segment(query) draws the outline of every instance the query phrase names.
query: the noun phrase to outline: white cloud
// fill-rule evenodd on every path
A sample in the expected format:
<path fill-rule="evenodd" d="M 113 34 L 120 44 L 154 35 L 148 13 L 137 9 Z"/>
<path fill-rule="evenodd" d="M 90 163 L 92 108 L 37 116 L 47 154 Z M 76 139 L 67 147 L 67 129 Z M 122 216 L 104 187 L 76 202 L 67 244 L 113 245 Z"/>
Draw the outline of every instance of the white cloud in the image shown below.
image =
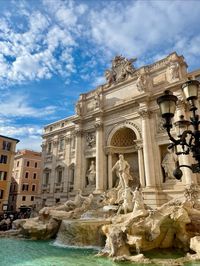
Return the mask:
<path fill-rule="evenodd" d="M 0 19 L 0 85 L 11 85 L 33 80 L 45 79 L 49 78 L 54 74 L 58 74 L 64 77 L 68 77 L 71 73 L 75 72 L 75 67 L 72 56 L 73 50 L 77 45 L 76 40 L 76 35 L 80 32 L 81 26 L 78 21 L 80 16 L 82 16 L 86 10 L 86 6 L 82 4 L 78 4 L 71 1 L 44 1 L 42 6 L 40 6 L 41 10 L 37 9 L 37 6 L 32 8 L 32 10 L 27 8 L 25 4 L 21 3 L 21 8 L 24 15 L 23 19 L 25 20 L 23 25 L 19 26 L 15 22 L 15 18 L 6 12 Z M 21 13 L 17 12 L 15 15 L 21 17 Z"/>
<path fill-rule="evenodd" d="M 39 127 L 34 125 L 26 125 L 21 127 L 16 125 L 10 126 L 5 123 L 4 124 L 6 125 L 1 126 L 0 129 L 0 135 L 3 135 L 16 138 L 20 140 L 21 141 L 17 144 L 17 148 L 15 149 L 31 149 L 37 151 L 41 151 L 41 145 L 42 141 L 41 136 L 42 132 L 42 128 Z"/>
<path fill-rule="evenodd" d="M 192 35 L 197 36 L 198 40 L 200 35 L 199 32 L 198 27 L 200 20 L 199 11 L 200 13 L 200 2 L 193 0 L 189 1 L 127 1 L 125 6 L 124 2 L 114 1 L 100 10 L 91 12 L 91 35 L 98 46 L 113 52 L 113 54 L 122 54 L 128 56 L 148 57 L 148 52 L 152 57 L 159 53 L 169 53 L 176 48 L 181 53 L 188 54 L 200 52 L 200 45 L 194 45 L 191 50 L 189 46 L 180 47 L 178 44 L 184 36 L 189 43 Z"/>
<path fill-rule="evenodd" d="M 28 97 L 23 95 L 19 95 L 15 94 L 17 95 L 10 95 L 0 100 L 0 107 L 1 105 L 0 112 L 0 118 L 3 117 L 37 117 L 35 118 L 43 117 L 47 116 L 51 114 L 54 114 L 56 110 L 56 106 L 47 106 L 43 108 L 35 108 L 30 106 L 28 102 Z"/>

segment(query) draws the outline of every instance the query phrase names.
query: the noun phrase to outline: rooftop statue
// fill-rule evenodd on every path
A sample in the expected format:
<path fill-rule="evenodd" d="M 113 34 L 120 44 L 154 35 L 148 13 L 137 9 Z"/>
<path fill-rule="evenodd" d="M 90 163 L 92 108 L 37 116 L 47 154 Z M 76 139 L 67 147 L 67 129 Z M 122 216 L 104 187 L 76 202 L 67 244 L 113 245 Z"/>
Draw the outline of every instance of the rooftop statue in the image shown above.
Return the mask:
<path fill-rule="evenodd" d="M 134 63 L 137 59 L 136 58 L 128 59 L 124 57 L 120 56 L 115 56 L 115 57 L 112 61 L 112 68 L 105 71 L 105 75 L 107 83 L 107 87 L 109 87 L 114 84 L 118 83 L 127 79 L 131 76 L 132 76 L 135 71 L 135 67 L 133 65 L 133 61 Z"/>

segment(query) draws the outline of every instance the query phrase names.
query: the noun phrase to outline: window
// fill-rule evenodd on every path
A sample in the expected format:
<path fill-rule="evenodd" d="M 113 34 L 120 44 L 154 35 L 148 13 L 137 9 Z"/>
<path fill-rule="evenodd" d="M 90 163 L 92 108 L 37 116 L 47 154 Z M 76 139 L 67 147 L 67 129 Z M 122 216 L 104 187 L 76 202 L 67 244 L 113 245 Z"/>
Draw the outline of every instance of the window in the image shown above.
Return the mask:
<path fill-rule="evenodd" d="M 62 170 L 58 170 L 58 179 L 57 180 L 59 184 L 62 182 L 62 175 L 63 171 Z"/>
<path fill-rule="evenodd" d="M 12 201 L 16 200 L 15 199 L 15 195 L 12 196 Z"/>
<path fill-rule="evenodd" d="M 63 124 L 62 122 L 61 127 L 64 127 L 64 123 Z"/>
<path fill-rule="evenodd" d="M 11 147 L 11 142 L 5 141 L 3 141 L 3 150 L 5 150 L 10 151 Z"/>
<path fill-rule="evenodd" d="M 3 196 L 4 192 L 1 188 L 0 190 L 0 199 L 3 199 Z"/>
<path fill-rule="evenodd" d="M 35 162 L 35 168 L 37 168 L 37 162 Z"/>
<path fill-rule="evenodd" d="M 22 196 L 22 201 L 26 201 L 26 196 Z"/>
<path fill-rule="evenodd" d="M 25 178 L 28 178 L 29 174 L 29 172 L 26 172 L 25 174 Z"/>
<path fill-rule="evenodd" d="M 19 161 L 17 161 L 17 167 L 19 167 Z"/>
<path fill-rule="evenodd" d="M 0 159 L 0 163 L 6 164 L 7 162 L 7 156 L 5 155 L 1 155 Z"/>
<path fill-rule="evenodd" d="M 27 184 L 23 184 L 22 187 L 22 191 L 28 191 L 29 185 Z"/>
<path fill-rule="evenodd" d="M 33 179 L 36 179 L 37 175 L 35 172 L 33 175 Z"/>
<path fill-rule="evenodd" d="M 52 149 L 52 143 L 50 143 L 52 142 L 48 143 L 47 153 L 51 153 Z"/>
<path fill-rule="evenodd" d="M 49 129 L 51 132 L 53 129 L 52 125 Z"/>
<path fill-rule="evenodd" d="M 47 172 L 45 174 L 45 183 L 43 184 L 48 185 L 49 183 L 49 178 L 50 174 L 51 173 Z"/>
<path fill-rule="evenodd" d="M 31 196 L 31 201 L 34 201 L 34 196 Z"/>
<path fill-rule="evenodd" d="M 60 198 L 56 198 L 55 201 L 57 203 L 61 202 L 60 201 Z"/>
<path fill-rule="evenodd" d="M 60 138 L 59 145 L 59 149 L 60 151 L 64 150 L 64 138 L 62 138 L 61 140 Z"/>
<path fill-rule="evenodd" d="M 27 161 L 27 167 L 29 167 L 30 163 L 31 162 Z"/>
<path fill-rule="evenodd" d="M 36 185 L 32 185 L 32 191 L 35 191 Z"/>
<path fill-rule="evenodd" d="M 6 180 L 7 176 L 7 172 L 3 171 L 0 171 L 0 181 Z"/>

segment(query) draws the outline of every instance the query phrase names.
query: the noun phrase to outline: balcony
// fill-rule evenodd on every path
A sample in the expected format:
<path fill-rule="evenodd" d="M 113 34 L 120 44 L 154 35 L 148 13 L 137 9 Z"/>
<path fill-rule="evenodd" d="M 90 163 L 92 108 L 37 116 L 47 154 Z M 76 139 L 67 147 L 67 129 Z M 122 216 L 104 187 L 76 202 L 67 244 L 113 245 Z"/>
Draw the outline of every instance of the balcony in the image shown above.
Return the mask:
<path fill-rule="evenodd" d="M 45 192 L 49 193 L 50 191 L 50 184 L 43 184 L 42 187 L 42 191 Z"/>
<path fill-rule="evenodd" d="M 61 183 L 55 183 L 54 190 L 56 192 L 63 192 L 63 186 L 64 188 L 63 182 L 59 182 Z"/>

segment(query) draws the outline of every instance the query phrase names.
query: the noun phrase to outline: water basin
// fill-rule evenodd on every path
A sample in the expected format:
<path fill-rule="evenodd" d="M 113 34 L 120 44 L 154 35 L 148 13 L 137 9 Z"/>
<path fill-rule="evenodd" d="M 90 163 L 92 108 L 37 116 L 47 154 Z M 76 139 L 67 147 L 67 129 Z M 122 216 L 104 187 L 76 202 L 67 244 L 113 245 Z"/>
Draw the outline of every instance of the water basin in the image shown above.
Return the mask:
<path fill-rule="evenodd" d="M 99 257 L 94 256 L 98 251 L 94 249 L 72 248 L 62 247 L 55 246 L 52 241 L 36 241 L 16 239 L 12 239 L 0 238 L 0 266 L 86 266 L 90 265 L 95 266 L 117 266 L 121 265 L 128 266 L 132 265 L 139 266 L 154 265 L 152 264 L 146 264 L 116 263 L 112 261 L 107 258 Z M 176 258 L 183 255 L 172 251 L 161 251 L 165 254 L 160 256 L 164 258 L 170 257 Z M 148 257 L 152 257 L 158 256 L 158 251 L 153 251 L 148 253 Z M 200 262 L 195 262 L 185 265 L 191 265 L 193 266 L 200 265 Z"/>

